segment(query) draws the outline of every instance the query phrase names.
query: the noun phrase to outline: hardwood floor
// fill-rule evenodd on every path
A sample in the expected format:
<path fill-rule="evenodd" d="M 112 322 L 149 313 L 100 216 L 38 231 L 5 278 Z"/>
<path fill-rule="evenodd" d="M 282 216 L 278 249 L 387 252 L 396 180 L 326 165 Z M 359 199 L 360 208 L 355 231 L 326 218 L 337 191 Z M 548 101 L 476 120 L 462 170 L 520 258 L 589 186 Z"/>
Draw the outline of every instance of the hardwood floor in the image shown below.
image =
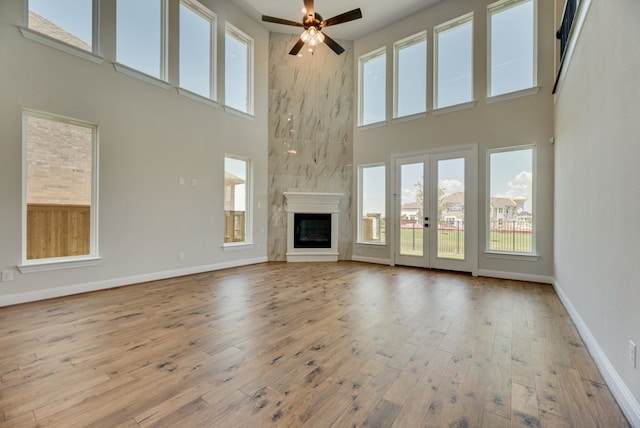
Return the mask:
<path fill-rule="evenodd" d="M 0 309 L 0 427 L 16 426 L 95 427 L 307 426 L 446 427 L 628 427 L 627 423 L 551 286 L 522 282 L 470 277 L 462 274 L 346 262 L 302 264 L 271 263 L 184 277 Z"/>

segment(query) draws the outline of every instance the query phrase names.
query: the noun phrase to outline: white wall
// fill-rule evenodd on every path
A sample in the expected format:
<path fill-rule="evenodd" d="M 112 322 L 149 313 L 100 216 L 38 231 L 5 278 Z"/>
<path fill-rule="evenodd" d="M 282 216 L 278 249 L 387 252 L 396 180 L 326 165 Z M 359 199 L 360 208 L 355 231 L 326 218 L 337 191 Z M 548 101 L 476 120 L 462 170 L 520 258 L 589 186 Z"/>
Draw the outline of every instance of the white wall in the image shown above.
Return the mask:
<path fill-rule="evenodd" d="M 556 108 L 555 229 L 555 276 L 559 293 L 563 294 L 585 339 L 590 342 L 591 350 L 628 416 L 635 406 L 632 422 L 640 427 L 640 366 L 634 370 L 626 359 L 629 339 L 640 345 L 640 281 L 634 268 L 640 259 L 640 169 L 637 164 L 640 157 L 640 25 L 640 3 L 635 0 L 623 0 L 612 2 L 593 0 L 564 81 L 558 93 Z M 634 397 L 620 395 L 626 390 Z"/>
<path fill-rule="evenodd" d="M 101 54 L 105 59 L 102 64 L 95 64 L 22 37 L 18 27 L 23 25 L 23 0 L 7 0 L 0 2 L 0 170 L 0 269 L 14 271 L 14 281 L 0 283 L 0 305 L 27 299 L 116 285 L 128 282 L 266 259 L 267 227 L 267 124 L 268 32 L 226 0 L 204 1 L 218 16 L 218 98 L 224 101 L 224 23 L 228 21 L 255 39 L 255 120 L 246 119 L 177 94 L 177 35 L 178 1 L 170 0 L 170 89 L 164 89 L 115 71 L 115 1 L 101 1 Z M 75 118 L 97 124 L 99 129 L 99 253 L 103 260 L 100 266 L 37 273 L 21 274 L 15 268 L 21 261 L 21 188 L 22 160 L 21 111 L 24 107 Z M 254 248 L 223 252 L 223 159 L 226 152 L 253 160 L 255 182 L 254 205 Z M 178 186 L 179 176 L 186 178 L 187 186 Z M 186 253 L 183 261 L 178 260 L 178 250 Z M 198 180 L 198 187 L 190 187 L 192 177 Z"/>
<path fill-rule="evenodd" d="M 386 126 L 369 129 L 356 129 L 354 136 L 354 166 L 384 161 L 387 166 L 387 193 L 390 195 L 391 155 L 416 152 L 437 148 L 474 143 L 478 144 L 478 174 L 477 181 L 479 206 L 478 267 L 481 274 L 502 274 L 515 278 L 550 281 L 552 273 L 553 247 L 553 147 L 548 143 L 553 131 L 553 98 L 551 94 L 554 81 L 554 5 L 550 2 L 538 0 L 538 84 L 541 88 L 537 94 L 493 103 L 486 103 L 487 83 L 487 6 L 491 1 L 449 0 L 432 6 L 382 30 L 356 41 L 354 46 L 356 58 L 383 46 L 387 46 L 387 117 L 391 116 L 393 99 L 392 88 L 392 75 L 393 43 L 421 31 L 427 30 L 428 62 L 427 106 L 432 107 L 433 77 L 430 70 L 433 63 L 433 27 L 469 12 L 474 11 L 474 95 L 476 103 L 473 108 L 434 116 L 430 113 L 424 118 L 407 121 L 387 122 Z M 486 153 L 488 149 L 532 144 L 537 147 L 536 187 L 538 196 L 536 200 L 537 250 L 539 258 L 533 261 L 514 260 L 488 257 L 484 254 L 486 211 Z M 387 260 L 392 256 L 390 246 L 380 247 L 355 244 L 353 254 L 357 257 Z M 392 201 L 387 200 L 387 217 L 391 211 Z"/>

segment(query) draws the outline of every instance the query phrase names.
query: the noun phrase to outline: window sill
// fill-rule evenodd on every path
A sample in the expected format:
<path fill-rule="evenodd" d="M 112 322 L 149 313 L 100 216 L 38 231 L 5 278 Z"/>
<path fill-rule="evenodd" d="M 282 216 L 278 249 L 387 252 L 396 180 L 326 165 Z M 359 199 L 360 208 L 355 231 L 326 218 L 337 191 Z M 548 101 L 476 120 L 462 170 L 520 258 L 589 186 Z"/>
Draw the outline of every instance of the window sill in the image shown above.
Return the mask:
<path fill-rule="evenodd" d="M 427 117 L 427 112 L 425 111 L 426 112 L 422 112 L 404 116 L 396 117 L 392 119 L 392 123 L 400 123 L 419 119 L 423 119 Z"/>
<path fill-rule="evenodd" d="M 234 108 L 227 105 L 224 105 L 224 111 L 239 117 L 251 120 L 255 120 L 255 116 L 254 115 Z"/>
<path fill-rule="evenodd" d="M 101 264 L 103 259 L 100 257 L 92 257 L 78 258 L 71 257 L 67 258 L 58 258 L 44 259 L 36 261 L 31 261 L 18 266 L 19 271 L 24 274 L 38 272 L 42 272 L 58 270 L 78 268 L 93 266 Z"/>
<path fill-rule="evenodd" d="M 204 96 L 178 86 L 177 90 L 179 94 L 188 98 L 213 107 L 220 107 L 220 104 L 216 101 L 210 98 Z"/>
<path fill-rule="evenodd" d="M 362 246 L 367 246 L 382 247 L 386 247 L 387 244 L 386 243 L 378 242 L 373 242 L 359 241 L 355 243 L 357 244 L 355 245 Z"/>
<path fill-rule="evenodd" d="M 538 86 L 529 88 L 525 89 L 507 93 L 491 96 L 486 98 L 486 103 L 490 104 L 491 103 L 499 102 L 536 94 L 542 89 Z"/>
<path fill-rule="evenodd" d="M 365 130 L 383 127 L 387 125 L 387 124 L 386 120 L 382 120 L 384 121 L 376 122 L 364 125 L 358 125 L 358 130 Z"/>
<path fill-rule="evenodd" d="M 104 58 L 92 52 L 82 49 L 59 40 L 52 37 L 26 27 L 19 27 L 20 32 L 24 38 L 34 41 L 70 54 L 97 64 L 101 64 L 104 60 Z"/>
<path fill-rule="evenodd" d="M 520 261 L 528 261 L 533 262 L 538 261 L 539 255 L 535 254 L 517 253 L 507 253 L 491 251 L 484 251 L 484 253 L 487 258 Z"/>
<path fill-rule="evenodd" d="M 165 81 L 132 68 L 122 64 L 115 62 L 113 64 L 116 71 L 146 82 L 155 85 L 164 89 L 170 89 L 171 85 Z"/>
<path fill-rule="evenodd" d="M 476 104 L 474 100 L 469 102 L 463 103 L 436 109 L 433 110 L 432 113 L 435 116 L 444 114 L 457 111 L 473 108 Z"/>
<path fill-rule="evenodd" d="M 227 244 L 223 244 L 222 249 L 224 251 L 237 251 L 244 250 L 253 249 L 257 248 L 257 245 L 253 243 L 231 243 Z"/>

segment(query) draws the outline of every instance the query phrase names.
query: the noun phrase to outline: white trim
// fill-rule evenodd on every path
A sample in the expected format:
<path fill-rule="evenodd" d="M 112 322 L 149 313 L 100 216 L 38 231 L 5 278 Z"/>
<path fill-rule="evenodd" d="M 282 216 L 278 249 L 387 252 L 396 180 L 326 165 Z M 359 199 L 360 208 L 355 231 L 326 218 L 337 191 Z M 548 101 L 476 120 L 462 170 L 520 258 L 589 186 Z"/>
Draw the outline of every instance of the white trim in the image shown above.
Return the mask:
<path fill-rule="evenodd" d="M 177 87 L 177 92 L 181 95 L 192 100 L 205 104 L 212 107 L 219 108 L 220 104 L 216 101 L 212 99 L 202 95 L 181 87 Z"/>
<path fill-rule="evenodd" d="M 246 84 L 247 96 L 246 111 L 233 108 L 233 110 L 243 113 L 249 116 L 253 117 L 254 113 L 254 44 L 254 40 L 244 32 L 228 22 L 226 22 L 225 27 L 225 99 L 227 87 L 226 82 L 228 78 L 226 71 L 226 36 L 229 36 L 246 45 L 247 57 L 247 80 Z M 225 110 L 228 107 L 225 103 Z"/>
<path fill-rule="evenodd" d="M 135 284 L 207 272 L 230 268 L 255 264 L 264 263 L 268 261 L 267 257 L 256 258 L 205 265 L 153 273 L 136 275 L 86 283 L 82 283 L 33 291 L 0 296 L 0 307 L 35 301 L 60 297 Z"/>
<path fill-rule="evenodd" d="M 427 118 L 428 114 L 426 111 L 425 112 L 421 112 L 403 116 L 398 117 L 394 117 L 391 122 L 393 124 L 399 123 L 406 122 L 418 119 L 422 119 Z"/>
<path fill-rule="evenodd" d="M 568 69 L 580 34 L 591 6 L 592 0 L 581 0 L 578 5 L 578 9 L 575 14 L 572 27 L 561 64 L 560 74 L 558 78 L 558 82 L 554 96 L 554 104 L 556 103 L 561 91 L 565 78 Z"/>
<path fill-rule="evenodd" d="M 227 172 L 227 159 L 239 162 L 243 162 L 245 167 L 245 176 L 244 180 L 245 190 L 245 211 L 245 233 L 244 235 L 245 240 L 241 242 L 223 243 L 223 251 L 226 251 L 224 247 L 237 247 L 243 245 L 253 245 L 253 192 L 254 188 L 253 177 L 253 162 L 251 159 L 229 153 L 225 153 L 223 160 L 223 189 L 223 194 L 226 194 L 225 176 Z M 224 216 L 224 210 L 225 196 L 223 196 L 222 213 Z"/>
<path fill-rule="evenodd" d="M 633 427 L 640 427 L 640 404 L 635 398 L 633 394 L 613 366 L 600 346 L 587 325 L 562 289 L 558 284 L 554 279 L 553 286 L 557 294 L 577 329 L 594 361 L 617 402 Z"/>
<path fill-rule="evenodd" d="M 394 43 L 393 48 L 393 112 L 392 116 L 393 120 L 404 118 L 416 118 L 413 116 L 425 115 L 422 117 L 426 117 L 427 107 L 427 89 L 428 59 L 427 31 L 425 30 Z M 423 76 L 425 84 L 424 103 L 424 110 L 422 111 L 401 116 L 398 115 L 398 89 L 399 83 L 398 74 L 400 62 L 399 59 L 399 54 L 401 50 L 419 44 L 424 42 L 425 56 L 425 75 Z"/>
<path fill-rule="evenodd" d="M 357 168 L 357 205 L 356 209 L 357 213 L 356 228 L 357 235 L 356 236 L 356 243 L 360 244 L 382 246 L 386 246 L 386 238 L 384 242 L 377 242 L 363 241 L 362 236 L 363 203 L 363 171 L 368 168 L 383 168 L 384 179 L 385 185 L 387 181 L 387 166 L 385 162 L 379 162 L 377 163 L 359 165 Z M 386 185 L 383 189 L 384 202 L 384 206 L 386 209 L 387 201 Z M 386 219 L 386 211 L 384 214 Z"/>
<path fill-rule="evenodd" d="M 375 125 L 382 123 L 386 124 L 386 116 L 387 93 L 386 89 L 387 67 L 387 46 L 382 47 L 369 52 L 363 55 L 358 58 L 358 84 L 357 115 L 357 119 L 356 123 L 359 128 Z M 384 102 L 385 108 L 385 119 L 381 121 L 368 123 L 363 123 L 363 114 L 364 80 L 363 76 L 364 72 L 364 66 L 366 63 L 379 58 L 380 57 L 384 57 L 385 67 L 384 66 L 385 80 Z"/>
<path fill-rule="evenodd" d="M 449 106 L 435 109 L 431 112 L 433 116 L 436 116 L 452 112 L 473 108 L 477 102 L 471 101 L 451 106 Z"/>
<path fill-rule="evenodd" d="M 236 116 L 246 119 L 253 120 L 256 118 L 253 114 L 245 112 L 242 111 L 227 105 L 223 106 L 225 112 L 229 113 Z"/>
<path fill-rule="evenodd" d="M 532 95 L 537 94 L 541 89 L 538 85 L 533 87 L 519 90 L 488 97 L 484 100 L 487 104 L 504 101 Z"/>
<path fill-rule="evenodd" d="M 237 251 L 244 250 L 255 249 L 257 248 L 257 244 L 253 243 L 246 243 L 242 242 L 244 243 L 227 243 L 222 245 L 222 250 L 226 252 L 229 251 Z"/>
<path fill-rule="evenodd" d="M 68 269 L 95 266 L 101 264 L 103 259 L 100 257 L 87 257 L 85 258 L 66 258 L 44 259 L 40 262 L 26 263 L 17 266 L 19 271 L 24 274 Z"/>
<path fill-rule="evenodd" d="M 19 27 L 20 32 L 24 38 L 31 40 L 67 53 L 89 61 L 96 64 L 100 64 L 104 61 L 103 57 L 92 52 L 79 48 L 29 28 L 23 27 Z"/>
<path fill-rule="evenodd" d="M 489 258 L 498 259 L 512 260 L 525 261 L 530 261 L 534 262 L 538 260 L 539 256 L 538 254 L 522 253 L 514 253 L 494 251 L 485 250 L 484 253 L 485 257 Z"/>
<path fill-rule="evenodd" d="M 389 259 L 376 258 L 360 256 L 356 255 L 352 255 L 351 260 L 354 261 L 368 263 L 374 264 L 378 264 L 392 266 L 391 260 Z"/>
<path fill-rule="evenodd" d="M 114 61 L 113 65 L 115 70 L 119 72 L 129 76 L 146 82 L 155 85 L 164 89 L 171 89 L 171 84 L 166 81 L 140 71 L 120 63 Z"/>
<path fill-rule="evenodd" d="M 553 284 L 553 278 L 549 276 L 511 272 L 490 270 L 480 269 L 478 272 L 478 276 L 485 277 L 504 279 L 522 281 L 541 283 L 548 284 Z"/>
<path fill-rule="evenodd" d="M 383 127 L 387 125 L 387 121 L 383 119 L 383 121 L 376 122 L 364 125 L 357 125 L 357 129 L 360 130 L 365 130 Z"/>

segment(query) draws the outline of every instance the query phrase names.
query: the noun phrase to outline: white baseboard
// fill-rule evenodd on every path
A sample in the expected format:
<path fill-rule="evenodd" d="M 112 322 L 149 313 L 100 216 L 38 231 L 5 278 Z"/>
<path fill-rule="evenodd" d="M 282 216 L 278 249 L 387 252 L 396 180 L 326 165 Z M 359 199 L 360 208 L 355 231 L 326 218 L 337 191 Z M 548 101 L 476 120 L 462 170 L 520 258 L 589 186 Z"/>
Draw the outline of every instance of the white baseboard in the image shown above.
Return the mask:
<path fill-rule="evenodd" d="M 582 318 L 567 296 L 554 280 L 554 288 L 561 301 L 575 325 L 585 344 L 612 393 L 629 421 L 633 427 L 640 427 L 640 405 L 611 363 Z"/>
<path fill-rule="evenodd" d="M 137 275 L 87 283 L 71 285 L 21 293 L 18 293 L 0 296 L 0 307 L 65 296 L 118 287 L 140 283 L 218 270 L 267 262 L 267 257 L 261 257 L 257 258 L 241 260 L 187 268 Z"/>
<path fill-rule="evenodd" d="M 553 284 L 554 282 L 552 277 L 540 275 L 529 274 L 510 272 L 501 271 L 485 270 L 478 270 L 477 275 L 479 276 L 522 281 L 534 282 L 548 284 Z"/>
<path fill-rule="evenodd" d="M 362 256 L 352 255 L 351 260 L 354 261 L 364 262 L 369 263 L 387 265 L 391 265 L 391 261 L 389 259 L 385 259 L 366 257 Z"/>

